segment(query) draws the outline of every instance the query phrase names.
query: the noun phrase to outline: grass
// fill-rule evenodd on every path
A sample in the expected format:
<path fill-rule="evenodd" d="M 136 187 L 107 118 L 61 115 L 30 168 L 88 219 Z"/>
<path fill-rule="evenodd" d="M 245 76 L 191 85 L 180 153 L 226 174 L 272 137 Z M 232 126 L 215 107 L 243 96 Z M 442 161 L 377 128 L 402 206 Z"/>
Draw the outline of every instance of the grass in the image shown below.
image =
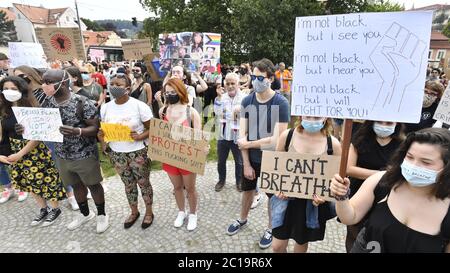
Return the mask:
<path fill-rule="evenodd" d="M 100 161 L 103 172 L 103 174 L 105 178 L 110 177 L 116 175 L 116 171 L 111 163 L 109 158 L 105 157 L 101 151 L 99 146 Z M 213 138 L 210 142 L 210 149 L 209 153 L 207 157 L 207 162 L 216 162 L 218 158 L 217 153 L 217 140 Z M 157 171 L 162 169 L 162 167 L 161 163 L 156 161 L 152 161 L 151 166 L 151 170 L 153 171 Z"/>

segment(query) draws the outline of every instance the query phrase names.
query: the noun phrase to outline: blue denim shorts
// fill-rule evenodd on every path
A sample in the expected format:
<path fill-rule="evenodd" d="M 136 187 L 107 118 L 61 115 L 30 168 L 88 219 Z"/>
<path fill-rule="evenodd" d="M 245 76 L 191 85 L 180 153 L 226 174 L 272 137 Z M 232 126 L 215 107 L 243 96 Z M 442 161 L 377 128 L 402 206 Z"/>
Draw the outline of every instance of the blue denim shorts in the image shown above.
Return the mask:
<path fill-rule="evenodd" d="M 8 168 L 5 164 L 1 163 L 0 164 L 0 185 L 7 185 L 11 183 L 10 177 L 8 172 Z"/>

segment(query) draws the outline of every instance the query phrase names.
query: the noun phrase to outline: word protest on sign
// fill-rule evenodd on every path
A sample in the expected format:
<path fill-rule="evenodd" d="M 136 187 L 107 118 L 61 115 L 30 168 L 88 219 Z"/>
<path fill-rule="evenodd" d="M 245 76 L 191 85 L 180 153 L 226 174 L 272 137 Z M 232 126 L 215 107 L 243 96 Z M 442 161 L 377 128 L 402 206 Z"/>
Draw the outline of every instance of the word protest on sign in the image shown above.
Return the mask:
<path fill-rule="evenodd" d="M 122 47 L 124 54 L 124 58 L 127 60 L 142 60 L 145 55 L 153 53 L 152 52 L 152 45 L 150 40 L 146 39 L 141 39 L 143 40 L 136 40 L 124 42 L 122 42 Z"/>
<path fill-rule="evenodd" d="M 339 172 L 340 156 L 323 155 L 317 156 L 286 152 L 263 151 L 259 189 L 264 192 L 277 194 L 275 193 L 283 192 L 285 196 L 306 199 L 313 199 L 314 194 L 327 201 L 336 201 L 331 195 L 330 188 L 331 180 L 335 174 Z"/>
<path fill-rule="evenodd" d="M 82 43 L 80 33 L 78 28 L 36 28 L 35 31 L 40 44 L 42 44 L 43 49 L 49 59 L 56 60 L 66 61 L 70 61 L 74 58 L 77 58 L 81 60 L 85 60 L 85 52 Z"/>
<path fill-rule="evenodd" d="M 217 69 L 220 64 L 221 44 L 221 34 L 213 33 L 187 32 L 181 32 L 179 33 L 164 33 L 159 35 L 160 71 L 161 77 L 163 77 L 175 66 L 181 66 L 185 68 L 190 72 L 197 72 L 199 71 L 208 74 L 212 74 L 220 72 Z"/>
<path fill-rule="evenodd" d="M 9 56 L 11 63 L 11 67 L 14 68 L 23 65 L 36 68 L 47 68 L 47 62 L 45 54 L 41 44 L 37 43 L 13 42 L 8 42 L 9 52 Z"/>
<path fill-rule="evenodd" d="M 180 125 L 171 123 L 158 119 L 152 119 L 150 122 L 148 155 L 153 160 L 159 161 L 191 172 L 203 175 L 204 173 L 206 159 L 207 155 L 206 150 L 210 136 L 208 133 Z"/>
<path fill-rule="evenodd" d="M 444 93 L 435 112 L 433 119 L 440 121 L 447 124 L 450 124 L 450 89 L 448 88 L 447 88 Z"/>
<path fill-rule="evenodd" d="M 63 142 L 63 136 L 58 129 L 63 125 L 62 122 L 59 109 L 57 108 L 45 108 L 23 107 L 12 107 L 15 116 L 18 123 L 24 127 L 23 139 L 33 140 L 53 142 Z"/>
<path fill-rule="evenodd" d="M 132 142 L 134 141 L 131 136 L 131 129 L 127 126 L 119 124 L 107 123 L 101 122 L 101 128 L 104 134 L 105 143 L 106 142 Z"/>
<path fill-rule="evenodd" d="M 294 76 L 293 81 L 291 114 L 295 116 L 311 116 L 353 119 L 376 120 L 417 123 L 420 119 L 431 32 L 432 11 L 414 12 L 368 13 L 304 17 L 297 17 L 296 22 L 296 29 L 294 55 Z"/>

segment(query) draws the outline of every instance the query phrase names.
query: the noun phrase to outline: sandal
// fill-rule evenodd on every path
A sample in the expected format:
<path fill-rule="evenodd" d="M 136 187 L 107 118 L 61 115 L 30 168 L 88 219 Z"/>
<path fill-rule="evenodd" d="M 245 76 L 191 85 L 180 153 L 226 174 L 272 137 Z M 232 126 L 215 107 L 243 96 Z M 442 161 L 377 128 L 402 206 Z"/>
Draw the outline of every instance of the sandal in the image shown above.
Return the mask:
<path fill-rule="evenodd" d="M 145 214 L 144 219 L 141 226 L 143 228 L 141 229 L 145 229 L 151 226 L 154 220 L 154 215 L 152 212 L 152 215 L 146 215 Z M 150 216 L 151 217 L 151 221 L 150 222 L 146 222 L 146 218 L 147 220 Z"/>
<path fill-rule="evenodd" d="M 134 220 L 133 218 L 132 221 L 126 222 L 124 224 L 124 228 L 127 229 L 134 225 L 134 224 L 140 216 L 140 215 L 139 211 L 137 214 L 131 214 L 128 219 L 133 216 L 135 216 Z"/>

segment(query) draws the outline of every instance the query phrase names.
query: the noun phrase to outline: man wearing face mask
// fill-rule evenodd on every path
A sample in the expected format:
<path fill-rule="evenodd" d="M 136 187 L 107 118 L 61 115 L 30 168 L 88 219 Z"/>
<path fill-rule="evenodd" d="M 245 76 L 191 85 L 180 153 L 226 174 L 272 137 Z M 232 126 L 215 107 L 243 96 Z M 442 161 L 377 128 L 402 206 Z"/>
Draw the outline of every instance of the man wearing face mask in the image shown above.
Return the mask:
<path fill-rule="evenodd" d="M 103 233 L 109 226 L 108 217 L 105 212 L 105 204 L 103 187 L 100 183 L 103 179 L 101 173 L 98 157 L 97 142 L 96 138 L 98 130 L 99 118 L 96 107 L 91 101 L 70 91 L 69 88 L 69 77 L 67 72 L 62 70 L 48 70 L 43 76 L 44 83 L 42 86 L 43 90 L 49 99 L 45 101 L 42 107 L 53 108 L 59 108 L 63 125 L 59 128 L 64 137 L 63 143 L 55 143 L 56 160 L 58 164 L 61 178 L 64 183 L 68 183 L 73 187 L 75 197 L 80 209 L 81 214 L 75 217 L 75 219 L 68 225 L 68 229 L 72 230 L 76 229 L 94 217 L 94 213 L 89 210 L 87 199 L 88 188 L 89 188 L 97 208 L 97 233 Z"/>
<path fill-rule="evenodd" d="M 240 138 L 238 144 L 243 157 L 244 175 L 242 186 L 243 194 L 240 218 L 228 227 L 227 234 L 232 235 L 236 234 L 240 229 L 246 225 L 248 216 L 253 200 L 261 167 L 263 149 L 269 149 L 274 150 L 276 144 L 281 133 L 287 129 L 288 123 L 290 118 L 289 109 L 289 104 L 285 97 L 270 88 L 271 84 L 274 80 L 275 68 L 272 62 L 267 59 L 263 59 L 254 63 L 254 68 L 252 78 L 253 93 L 243 99 L 241 106 L 240 133 Z M 265 230 L 263 235 L 259 243 L 260 248 L 264 249 L 271 246 L 272 240 L 270 209 L 269 210 L 269 228 Z"/>
<path fill-rule="evenodd" d="M 425 85 L 424 93 L 423 106 L 421 112 L 421 118 L 419 122 L 415 124 L 411 123 L 404 124 L 406 128 L 405 131 L 406 134 L 420 130 L 426 128 L 431 128 L 435 121 L 433 117 L 438 106 L 440 98 L 441 98 L 444 91 L 444 87 L 440 82 L 436 81 L 427 81 Z"/>
<path fill-rule="evenodd" d="M 234 73 L 228 73 L 225 78 L 225 91 L 222 86 L 217 88 L 217 96 L 214 102 L 214 110 L 218 123 L 217 129 L 218 140 L 217 144 L 219 180 L 215 187 L 216 192 L 221 191 L 225 184 L 226 176 L 226 161 L 231 149 L 235 163 L 235 169 L 236 187 L 238 191 L 241 191 L 242 173 L 243 165 L 241 153 L 237 144 L 237 141 L 239 137 L 239 120 L 241 103 L 245 95 L 241 92 L 238 84 L 239 80 L 239 76 Z"/>

